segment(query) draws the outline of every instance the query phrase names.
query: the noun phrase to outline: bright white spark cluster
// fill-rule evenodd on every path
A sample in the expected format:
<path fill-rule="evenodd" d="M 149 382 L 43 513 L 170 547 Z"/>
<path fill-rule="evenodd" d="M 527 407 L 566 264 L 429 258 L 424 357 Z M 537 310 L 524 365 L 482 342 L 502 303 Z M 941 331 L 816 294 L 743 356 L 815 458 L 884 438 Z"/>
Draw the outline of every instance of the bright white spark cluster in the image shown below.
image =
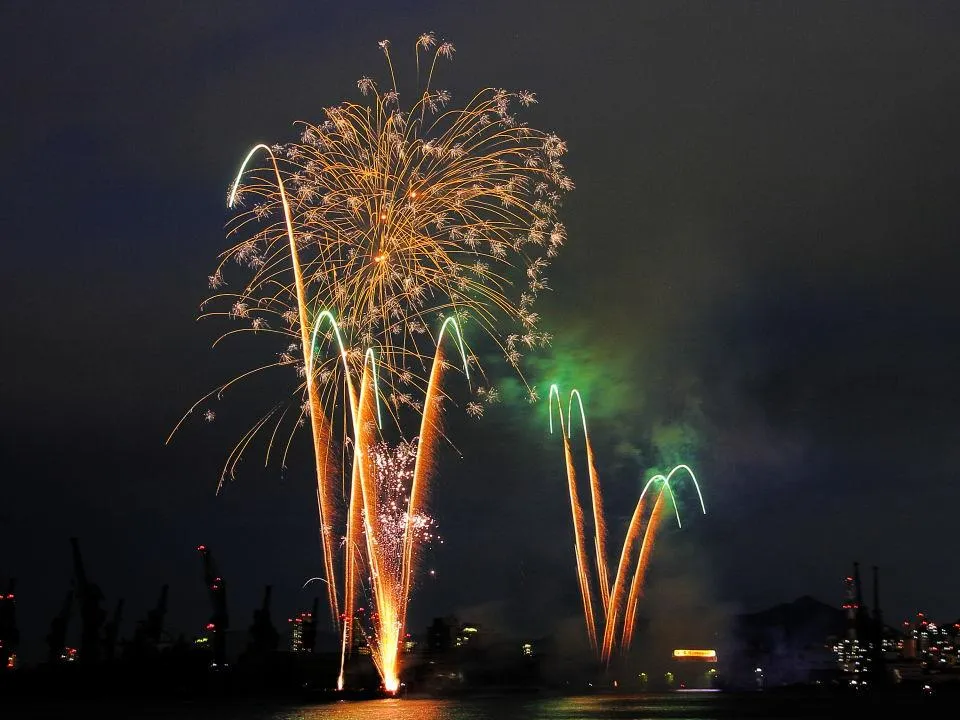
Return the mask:
<path fill-rule="evenodd" d="M 398 571 L 401 566 L 404 549 L 404 535 L 409 517 L 414 541 L 419 546 L 427 545 L 438 539 L 436 532 L 436 521 L 430 516 L 421 512 L 408 516 L 409 492 L 413 479 L 417 450 L 417 441 L 401 441 L 397 446 L 379 442 L 372 448 L 372 454 L 378 498 L 377 506 L 380 534 L 377 540 L 381 552 L 379 556 L 388 562 L 392 571 Z"/>

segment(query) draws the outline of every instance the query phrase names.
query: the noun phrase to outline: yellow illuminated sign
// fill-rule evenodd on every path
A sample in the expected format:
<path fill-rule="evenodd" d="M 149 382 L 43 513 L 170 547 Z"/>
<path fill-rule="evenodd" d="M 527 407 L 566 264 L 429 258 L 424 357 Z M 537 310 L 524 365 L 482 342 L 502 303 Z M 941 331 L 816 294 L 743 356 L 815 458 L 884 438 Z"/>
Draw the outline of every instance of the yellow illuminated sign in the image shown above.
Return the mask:
<path fill-rule="evenodd" d="M 716 662 L 717 658 L 716 650 L 710 649 L 675 649 L 672 656 L 677 659 L 695 659 L 704 660 L 712 662 Z"/>

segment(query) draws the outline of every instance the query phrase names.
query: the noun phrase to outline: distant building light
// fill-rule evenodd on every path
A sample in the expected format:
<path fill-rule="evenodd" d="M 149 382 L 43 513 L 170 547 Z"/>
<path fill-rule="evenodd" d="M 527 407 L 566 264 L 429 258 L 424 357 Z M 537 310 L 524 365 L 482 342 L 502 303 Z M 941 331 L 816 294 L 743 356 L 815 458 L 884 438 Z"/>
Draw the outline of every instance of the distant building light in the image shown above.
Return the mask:
<path fill-rule="evenodd" d="M 713 649 L 675 649 L 672 656 L 676 659 L 692 659 L 713 662 L 717 662 L 717 652 Z"/>

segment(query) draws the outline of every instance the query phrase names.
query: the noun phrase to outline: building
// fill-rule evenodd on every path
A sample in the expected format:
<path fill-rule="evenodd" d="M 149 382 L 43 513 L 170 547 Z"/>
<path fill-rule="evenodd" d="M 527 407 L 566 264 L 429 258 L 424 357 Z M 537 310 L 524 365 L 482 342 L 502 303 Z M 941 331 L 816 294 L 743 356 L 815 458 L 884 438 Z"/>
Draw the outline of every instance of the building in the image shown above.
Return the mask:
<path fill-rule="evenodd" d="M 16 619 L 15 588 L 15 581 L 11 580 L 6 594 L 0 590 L 0 671 L 7 670 L 14 670 L 17 666 L 17 652 L 19 644 L 19 632 Z"/>
<path fill-rule="evenodd" d="M 459 648 L 465 648 L 469 646 L 476 646 L 479 638 L 478 637 L 479 630 L 478 626 L 470 624 L 462 624 L 456 635 L 455 642 L 455 646 Z"/>
<path fill-rule="evenodd" d="M 312 613 L 307 611 L 302 611 L 292 618 L 288 618 L 289 631 L 290 635 L 289 644 L 289 648 L 291 652 L 299 653 L 307 651 L 304 644 L 304 632 L 305 628 L 312 620 Z"/>
<path fill-rule="evenodd" d="M 843 605 L 845 624 L 844 634 L 836 638 L 832 647 L 839 671 L 851 685 L 858 685 L 863 679 L 868 677 L 871 667 L 871 646 L 867 624 L 864 617 L 865 611 L 863 607 L 858 565 L 854 563 L 855 574 L 844 579 L 845 594 Z"/>
<path fill-rule="evenodd" d="M 673 650 L 671 666 L 664 678 L 664 683 L 669 689 L 686 690 L 710 690 L 718 688 L 718 654 L 716 650 L 704 648 L 700 649 L 681 648 Z M 643 684 L 644 678 L 639 678 Z"/>
<path fill-rule="evenodd" d="M 899 656 L 906 661 L 914 661 L 928 673 L 946 672 L 960 669 L 960 622 L 941 624 L 919 612 L 913 620 L 904 620 L 902 627 L 902 635 L 898 642 Z"/>
<path fill-rule="evenodd" d="M 873 603 L 872 614 L 868 612 L 864 604 L 858 563 L 853 562 L 854 573 L 845 579 L 845 599 L 842 607 L 845 615 L 845 633 L 836 639 L 833 646 L 839 676 L 837 680 L 839 684 L 858 690 L 879 685 L 886 685 L 891 680 L 889 663 L 898 659 L 902 643 L 896 632 L 884 625 L 879 598 L 879 572 L 877 566 L 873 566 Z"/>
<path fill-rule="evenodd" d="M 428 628 L 426 635 L 426 652 L 432 655 L 443 655 L 449 652 L 460 640 L 460 633 L 453 629 L 459 627 L 458 619 L 452 617 L 436 617 Z"/>

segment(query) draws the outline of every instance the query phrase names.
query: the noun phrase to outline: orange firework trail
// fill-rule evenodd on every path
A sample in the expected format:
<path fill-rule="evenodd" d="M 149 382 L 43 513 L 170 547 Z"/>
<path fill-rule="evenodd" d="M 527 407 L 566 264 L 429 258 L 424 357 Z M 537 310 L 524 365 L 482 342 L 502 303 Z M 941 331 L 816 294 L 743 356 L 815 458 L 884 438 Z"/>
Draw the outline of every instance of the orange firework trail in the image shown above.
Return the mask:
<path fill-rule="evenodd" d="M 563 164 L 567 144 L 556 135 L 520 122 L 516 113 L 538 101 L 532 92 L 485 88 L 455 106 L 450 93 L 433 85 L 443 61 L 453 59 L 454 46 L 425 32 L 414 43 L 417 79 L 401 101 L 389 41 L 379 43 L 390 73 L 386 83 L 364 77 L 356 84 L 361 98 L 324 108 L 321 123 L 302 123 L 300 140 L 279 145 L 255 144 L 243 160 L 229 193 L 228 206 L 238 211 L 227 227 L 233 241 L 208 279 L 213 293 L 201 317 L 220 317 L 241 325 L 222 334 L 213 345 L 245 331 L 281 340 L 275 356 L 214 389 L 192 406 L 174 428 L 167 441 L 196 410 L 210 423 L 217 413 L 200 405 L 219 399 L 239 381 L 271 368 L 293 369 L 296 379 L 287 405 L 279 404 L 257 420 L 228 453 L 218 488 L 234 476 L 239 461 L 258 434 L 269 435 L 265 463 L 278 454 L 284 467 L 298 428 L 309 427 L 317 481 L 316 493 L 325 580 L 331 616 L 342 632 L 341 687 L 345 661 L 353 642 L 353 617 L 363 593 L 370 599 L 372 627 L 363 631 L 387 691 L 399 686 L 398 651 L 406 620 L 418 547 L 425 542 L 424 511 L 433 459 L 441 440 L 445 335 L 454 341 L 472 394 L 464 409 L 474 418 L 499 398 L 460 332 L 467 326 L 490 339 L 518 372 L 523 350 L 547 346 L 551 336 L 539 330 L 535 301 L 548 287 L 545 271 L 566 240 L 566 229 L 557 217 L 564 193 L 574 188 Z M 413 416 L 420 432 L 412 442 L 386 446 L 380 438 L 386 413 L 400 430 Z M 247 278 L 228 290 L 233 265 L 249 271 Z M 531 402 L 537 399 L 536 387 L 526 386 Z"/>
<path fill-rule="evenodd" d="M 648 480 L 641 493 L 627 529 L 613 582 L 609 582 L 605 542 L 606 529 L 602 506 L 602 495 L 582 400 L 577 389 L 571 392 L 565 421 L 558 387 L 552 384 L 549 395 L 550 431 L 553 432 L 553 403 L 556 398 L 560 430 L 564 445 L 564 455 L 573 520 L 576 567 L 583 603 L 588 640 L 602 662 L 608 665 L 615 649 L 617 630 L 621 629 L 620 650 L 624 653 L 632 643 L 636 611 L 641 596 L 649 562 L 667 495 L 672 503 L 680 526 L 680 516 L 670 483 L 676 472 L 684 471 L 693 482 L 703 513 L 705 508 L 699 486 L 691 467 L 677 464 L 667 475 L 658 474 Z M 594 608 L 594 593 L 589 572 L 590 562 L 587 556 L 583 512 L 578 495 L 574 462 L 570 445 L 574 398 L 577 402 L 587 453 L 594 524 L 594 550 L 597 573 L 597 592 L 603 613 L 602 621 L 603 633 L 599 643 L 597 635 L 598 620 Z M 658 483 L 659 488 L 651 511 L 647 513 L 647 491 Z M 640 553 L 633 553 L 639 540 Z"/>
<path fill-rule="evenodd" d="M 365 365 L 358 404 L 354 406 L 355 428 L 355 449 L 347 533 L 345 540 L 345 585 L 344 606 L 349 612 L 344 619 L 339 687 L 343 687 L 345 663 L 351 646 L 351 622 L 355 601 L 356 575 L 364 560 L 369 573 L 368 583 L 375 611 L 374 629 L 367 637 L 373 659 L 387 691 L 396 692 L 399 687 L 399 651 L 404 632 L 414 566 L 414 547 L 429 538 L 428 529 L 432 522 L 422 511 L 422 498 L 425 492 L 431 462 L 439 436 L 440 388 L 444 367 L 442 341 L 446 333 L 454 334 L 465 372 L 469 378 L 465 347 L 456 322 L 449 318 L 442 324 L 421 418 L 421 433 L 416 443 L 402 443 L 397 449 L 376 441 L 376 413 L 378 389 L 374 380 L 376 364 Z"/>
<path fill-rule="evenodd" d="M 662 516 L 664 493 L 659 493 L 645 530 L 636 571 L 635 571 L 628 596 L 621 642 L 621 648 L 625 650 L 631 646 L 634 629 L 636 611 L 648 567 L 649 558 L 653 548 L 655 538 Z"/>
<path fill-rule="evenodd" d="M 571 393 L 568 405 L 568 434 L 572 434 L 572 412 L 574 398 L 577 401 L 580 413 L 581 425 L 584 436 L 584 440 L 587 451 L 587 456 L 591 501 L 593 509 L 594 531 L 594 548 L 602 605 L 605 611 L 609 603 L 609 590 L 606 553 L 606 531 L 599 477 L 596 467 L 592 446 L 590 442 L 582 399 L 578 391 L 574 389 Z"/>
<path fill-rule="evenodd" d="M 568 482 L 568 489 L 571 505 L 574 533 L 575 553 L 578 571 L 578 577 L 587 625 L 587 632 L 592 648 L 597 649 L 596 625 L 594 613 L 588 562 L 584 538 L 584 529 L 583 512 L 578 498 L 573 456 L 570 448 L 569 437 L 564 435 L 564 451 Z"/>

